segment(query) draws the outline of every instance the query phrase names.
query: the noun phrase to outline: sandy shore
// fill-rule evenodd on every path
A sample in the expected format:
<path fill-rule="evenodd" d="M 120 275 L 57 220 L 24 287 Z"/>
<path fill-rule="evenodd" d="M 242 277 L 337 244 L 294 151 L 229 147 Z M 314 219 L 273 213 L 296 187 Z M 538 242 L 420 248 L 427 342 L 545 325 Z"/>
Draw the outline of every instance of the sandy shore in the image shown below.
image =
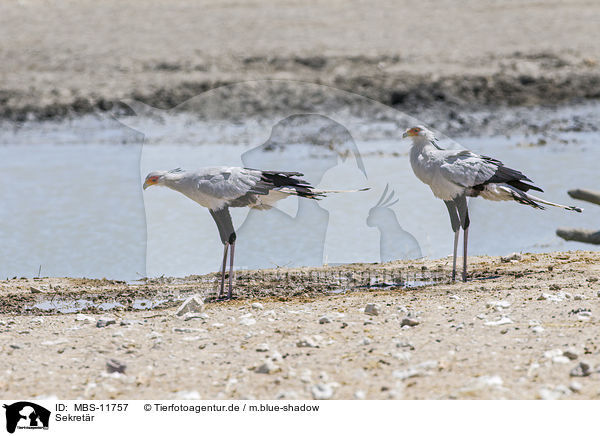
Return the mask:
<path fill-rule="evenodd" d="M 85 279 L 16 279 L 0 282 L 0 349 L 4 358 L 0 378 L 0 395 L 5 398 L 27 397 L 94 398 L 310 399 L 315 398 L 417 399 L 480 398 L 534 399 L 539 398 L 598 399 L 600 395 L 600 252 L 572 252 L 518 255 L 513 258 L 472 257 L 473 280 L 466 283 L 448 283 L 448 259 L 308 269 L 251 271 L 238 278 L 237 300 L 229 302 L 209 302 L 189 319 L 174 316 L 181 299 L 196 293 L 209 297 L 215 286 L 214 275 L 149 281 L 135 284 Z M 61 302 L 76 299 L 93 300 L 97 305 L 120 302 L 123 306 L 106 312 L 94 306 L 81 313 L 59 314 L 25 309 L 37 303 L 52 301 L 55 307 L 67 308 Z M 124 374 L 107 372 L 107 363 L 111 358 L 126 366 Z M 150 310 L 135 310 L 132 306 L 144 300 L 163 303 Z M 382 282 L 403 282 L 420 287 L 382 286 Z"/>
<path fill-rule="evenodd" d="M 0 117 L 11 120 L 42 119 L 109 110 L 122 98 L 136 98 L 158 107 L 170 108 L 209 89 L 242 81 L 272 79 L 324 84 L 370 97 L 416 115 L 423 108 L 442 107 L 444 117 L 458 117 L 466 108 L 569 103 L 600 98 L 600 30 L 597 25 L 600 14 L 600 3 L 578 1 L 510 1 L 420 2 L 379 0 L 375 2 L 320 1 L 307 3 L 295 0 L 276 4 L 262 0 L 223 3 L 216 1 L 167 0 L 121 2 L 110 0 L 99 3 L 88 0 L 49 2 L 38 0 L 0 3 Z M 263 95 L 233 91 L 221 104 L 242 104 L 248 114 L 260 114 L 274 108 L 314 107 L 323 102 L 323 95 L 299 93 L 291 81 Z"/>

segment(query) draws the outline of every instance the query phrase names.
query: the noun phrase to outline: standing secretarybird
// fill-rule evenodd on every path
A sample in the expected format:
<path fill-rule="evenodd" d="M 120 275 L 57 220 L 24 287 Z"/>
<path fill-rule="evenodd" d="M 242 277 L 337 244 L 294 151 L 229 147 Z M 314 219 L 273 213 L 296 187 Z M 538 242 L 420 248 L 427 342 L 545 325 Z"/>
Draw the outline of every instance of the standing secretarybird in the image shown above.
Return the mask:
<path fill-rule="evenodd" d="M 469 220 L 467 198 L 480 196 L 487 200 L 500 201 L 512 200 L 539 209 L 544 209 L 543 204 L 574 211 L 582 212 L 581 208 L 553 203 L 531 195 L 527 191 L 532 190 L 543 192 L 541 188 L 534 186 L 532 181 L 519 171 L 504 166 L 501 161 L 485 156 L 478 155 L 468 150 L 443 150 L 436 142 L 433 132 L 422 126 L 408 128 L 403 134 L 403 138 L 409 137 L 413 140 L 410 152 L 410 163 L 415 174 L 421 181 L 429 186 L 436 197 L 443 200 L 449 212 L 452 229 L 455 233 L 454 243 L 452 280 L 455 281 L 457 248 L 460 226 L 464 230 L 463 263 L 463 281 L 467 280 L 467 253 Z"/>
<path fill-rule="evenodd" d="M 165 186 L 181 193 L 208 209 L 216 224 L 224 247 L 219 298 L 223 297 L 228 250 L 231 246 L 228 299 L 232 297 L 233 266 L 236 235 L 229 210 L 230 207 L 248 207 L 258 209 L 270 209 L 275 202 L 291 195 L 317 200 L 329 193 L 342 192 L 358 192 L 349 191 L 316 190 L 307 181 L 300 179 L 304 174 L 296 172 L 266 171 L 247 168 L 222 166 L 204 168 L 194 171 L 178 169 L 167 171 L 155 171 L 148 174 L 143 185 L 144 190 L 153 185 Z M 358 191 L 369 189 L 365 188 Z"/>

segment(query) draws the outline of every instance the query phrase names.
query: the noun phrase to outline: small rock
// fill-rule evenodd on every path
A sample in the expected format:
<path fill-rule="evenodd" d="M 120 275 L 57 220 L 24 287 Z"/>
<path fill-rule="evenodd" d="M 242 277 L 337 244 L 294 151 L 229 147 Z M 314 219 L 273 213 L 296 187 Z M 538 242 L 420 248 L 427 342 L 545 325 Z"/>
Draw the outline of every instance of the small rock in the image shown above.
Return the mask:
<path fill-rule="evenodd" d="M 202 313 L 204 304 L 203 298 L 197 294 L 190 297 L 183 302 L 176 311 L 175 314 L 177 316 L 182 316 L 189 312 Z"/>
<path fill-rule="evenodd" d="M 560 398 L 565 395 L 567 395 L 570 393 L 569 389 L 562 385 L 559 385 L 551 389 L 549 388 L 542 388 L 538 391 L 539 393 L 539 397 L 543 400 L 556 400 Z"/>
<path fill-rule="evenodd" d="M 101 318 L 97 320 L 96 327 L 101 328 L 105 327 L 109 325 L 116 324 L 116 320 L 111 318 Z"/>
<path fill-rule="evenodd" d="M 142 322 L 138 320 L 124 319 L 120 321 L 120 326 L 128 326 L 136 324 L 142 324 Z"/>
<path fill-rule="evenodd" d="M 573 392 L 577 393 L 581 391 L 582 387 L 582 386 L 579 382 L 575 381 L 574 381 L 569 385 L 569 389 Z"/>
<path fill-rule="evenodd" d="M 552 358 L 552 362 L 555 363 L 560 363 L 562 364 L 571 362 L 569 361 L 571 360 L 567 357 L 563 355 L 559 355 L 561 356 L 556 356 Z"/>
<path fill-rule="evenodd" d="M 77 314 L 75 318 L 75 321 L 81 322 L 85 324 L 92 324 L 96 322 L 95 318 L 92 317 L 84 314 Z"/>
<path fill-rule="evenodd" d="M 434 360 L 428 360 L 430 361 L 425 361 L 417 365 L 404 370 L 399 370 L 393 371 L 392 376 L 401 380 L 403 380 L 414 377 L 421 376 L 429 375 L 431 370 L 438 366 L 438 362 Z"/>
<path fill-rule="evenodd" d="M 542 326 L 536 325 L 538 326 L 534 326 L 530 329 L 535 333 L 541 333 L 545 330 Z"/>
<path fill-rule="evenodd" d="M 322 316 L 318 321 L 320 325 L 321 324 L 331 323 L 331 319 L 326 316 Z"/>
<path fill-rule="evenodd" d="M 584 296 L 580 294 L 577 294 L 573 296 L 573 299 L 576 300 L 584 300 L 585 297 Z"/>
<path fill-rule="evenodd" d="M 553 349 L 544 352 L 544 357 L 550 359 L 555 358 L 553 357 L 561 356 L 563 355 L 563 351 L 560 349 Z"/>
<path fill-rule="evenodd" d="M 489 321 L 484 323 L 484 325 L 489 326 L 496 326 L 508 324 L 512 324 L 513 322 L 510 318 L 502 316 L 499 320 L 495 321 Z"/>
<path fill-rule="evenodd" d="M 330 384 L 318 383 L 320 384 L 312 385 L 311 392 L 314 400 L 323 400 L 332 399 L 334 392 L 333 388 Z"/>
<path fill-rule="evenodd" d="M 461 388 L 459 390 L 460 395 L 468 397 L 477 395 L 480 391 L 503 390 L 503 381 L 501 377 L 497 375 L 482 375 L 471 380 L 468 384 Z"/>
<path fill-rule="evenodd" d="M 188 333 L 186 334 L 195 333 L 199 333 L 207 331 L 205 329 L 193 328 L 188 328 L 174 327 L 172 330 L 173 332 L 178 333 Z"/>
<path fill-rule="evenodd" d="M 401 322 L 401 327 L 407 326 L 412 327 L 416 326 L 420 324 L 419 321 L 416 320 L 411 318 L 403 318 Z"/>
<path fill-rule="evenodd" d="M 403 380 L 414 377 L 422 375 L 421 371 L 415 368 L 408 368 L 410 369 L 402 370 L 397 370 L 393 371 L 392 376 L 401 380 Z"/>
<path fill-rule="evenodd" d="M 578 357 L 578 352 L 573 349 L 567 349 L 567 350 L 563 352 L 563 355 L 567 357 L 568 359 L 572 360 L 576 360 Z"/>
<path fill-rule="evenodd" d="M 361 341 L 362 345 L 367 345 L 371 344 L 372 340 L 366 337 Z"/>
<path fill-rule="evenodd" d="M 255 372 L 261 374 L 270 374 L 275 372 L 280 369 L 279 368 L 272 360 L 268 359 L 267 359 L 257 368 L 256 368 Z"/>
<path fill-rule="evenodd" d="M 507 263 L 511 261 L 519 261 L 523 258 L 521 254 L 516 252 L 509 255 L 501 257 L 501 262 L 506 263 Z"/>
<path fill-rule="evenodd" d="M 126 367 L 126 365 L 122 363 L 115 359 L 109 359 L 106 363 L 106 368 L 108 373 L 113 373 L 117 372 L 122 374 L 125 373 Z"/>
<path fill-rule="evenodd" d="M 291 390 L 287 391 L 281 391 L 275 395 L 275 399 L 278 400 L 286 399 L 293 400 L 298 399 L 298 395 L 295 390 Z"/>
<path fill-rule="evenodd" d="M 407 352 L 394 352 L 391 356 L 401 361 L 406 362 L 410 361 L 411 357 L 411 353 Z"/>
<path fill-rule="evenodd" d="M 283 357 L 278 351 L 274 351 L 271 355 L 270 358 L 272 361 L 281 363 L 283 361 Z"/>
<path fill-rule="evenodd" d="M 192 312 L 188 312 L 183 315 L 183 320 L 185 321 L 189 321 L 189 320 L 198 318 L 203 319 L 208 319 L 209 317 L 209 315 L 205 313 Z"/>
<path fill-rule="evenodd" d="M 245 326 L 250 326 L 256 324 L 256 320 L 254 318 L 246 317 L 245 318 L 241 318 L 239 321 L 239 324 Z"/>
<path fill-rule="evenodd" d="M 547 300 L 555 302 L 560 302 L 564 300 L 564 298 L 569 298 L 569 294 L 563 293 L 557 294 L 559 295 L 554 295 L 546 293 L 543 293 L 536 299 L 540 301 Z"/>
<path fill-rule="evenodd" d="M 260 310 L 264 309 L 264 305 L 258 302 L 254 302 L 256 303 L 252 303 L 251 307 L 256 310 Z"/>
<path fill-rule="evenodd" d="M 590 375 L 591 374 L 591 370 L 590 365 L 585 362 L 580 362 L 577 366 L 570 371 L 570 376 L 573 377 L 586 377 Z"/>
<path fill-rule="evenodd" d="M 201 400 L 201 396 L 198 391 L 179 391 L 177 392 L 176 393 L 176 398 L 180 400 Z"/>
<path fill-rule="evenodd" d="M 492 308 L 497 311 L 510 307 L 510 302 L 502 300 L 500 301 L 490 301 L 486 303 L 486 307 L 488 308 Z"/>
<path fill-rule="evenodd" d="M 309 337 L 302 337 L 296 344 L 297 348 L 298 347 L 319 348 L 317 342 L 313 339 Z"/>
<path fill-rule="evenodd" d="M 22 347 L 20 345 L 16 344 L 12 344 L 9 346 L 13 349 L 21 349 Z"/>
<path fill-rule="evenodd" d="M 300 381 L 307 384 L 310 383 L 311 383 L 312 379 L 311 378 L 312 371 L 310 369 L 307 369 L 303 370 L 301 375 L 300 377 Z"/>
<path fill-rule="evenodd" d="M 268 344 L 267 343 L 264 343 L 257 345 L 256 351 L 259 352 L 266 352 L 270 349 Z"/>
<path fill-rule="evenodd" d="M 378 304 L 372 303 L 370 303 L 365 306 L 364 313 L 370 315 L 379 315 L 380 311 L 380 307 Z"/>
<path fill-rule="evenodd" d="M 408 342 L 399 342 L 395 344 L 397 348 L 409 348 L 411 351 L 415 349 L 414 345 Z"/>
<path fill-rule="evenodd" d="M 366 396 L 365 392 L 361 390 L 357 390 L 354 394 L 354 398 L 358 400 L 363 400 L 367 397 Z"/>
<path fill-rule="evenodd" d="M 44 292 L 40 289 L 36 288 L 32 286 L 31 288 L 30 286 L 30 292 L 33 293 L 40 293 Z"/>

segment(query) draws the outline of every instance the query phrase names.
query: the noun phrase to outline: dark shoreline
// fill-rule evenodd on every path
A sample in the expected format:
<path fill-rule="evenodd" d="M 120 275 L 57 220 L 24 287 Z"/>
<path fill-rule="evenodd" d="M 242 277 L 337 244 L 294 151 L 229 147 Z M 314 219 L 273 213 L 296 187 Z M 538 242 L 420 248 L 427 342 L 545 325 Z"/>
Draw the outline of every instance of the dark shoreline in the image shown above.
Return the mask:
<path fill-rule="evenodd" d="M 15 122 L 69 119 L 87 114 L 128 111 L 122 101 L 128 99 L 137 100 L 157 108 L 169 110 L 208 91 L 229 88 L 219 110 L 225 116 L 242 108 L 246 116 L 266 116 L 280 110 L 311 110 L 326 104 L 331 109 L 348 107 L 346 101 L 329 102 L 321 92 L 307 93 L 301 88 L 307 83 L 323 85 L 362 96 L 416 116 L 433 111 L 438 113 L 439 117 L 451 120 L 459 118 L 462 112 L 491 111 L 500 108 L 511 108 L 545 106 L 555 107 L 580 104 L 600 100 L 600 71 L 596 68 L 568 64 L 547 55 L 541 57 L 538 74 L 524 74 L 517 71 L 497 71 L 491 74 L 458 74 L 443 76 L 405 72 L 385 73 L 380 65 L 404 67 L 401 59 L 385 56 L 371 58 L 349 57 L 328 59 L 324 57 L 275 59 L 267 58 L 249 58 L 238 61 L 240 74 L 230 74 L 236 67 L 229 65 L 221 74 L 212 72 L 211 77 L 225 77 L 221 80 L 194 77 L 195 66 L 160 63 L 152 66 L 152 78 L 161 83 L 158 87 L 147 84 L 127 91 L 112 89 L 76 89 L 68 96 L 60 95 L 59 89 L 45 90 L 39 98 L 31 91 L 0 89 L 0 119 Z M 254 81 L 274 80 L 277 85 L 266 91 L 254 94 L 237 85 Z M 258 68 L 253 72 L 243 71 L 244 65 Z M 334 73 L 344 66 L 347 74 Z M 353 111 L 360 112 L 363 108 L 353 107 Z M 548 59 L 553 60 L 553 65 L 548 65 Z M 185 79 L 186 73 L 190 74 L 190 80 Z"/>

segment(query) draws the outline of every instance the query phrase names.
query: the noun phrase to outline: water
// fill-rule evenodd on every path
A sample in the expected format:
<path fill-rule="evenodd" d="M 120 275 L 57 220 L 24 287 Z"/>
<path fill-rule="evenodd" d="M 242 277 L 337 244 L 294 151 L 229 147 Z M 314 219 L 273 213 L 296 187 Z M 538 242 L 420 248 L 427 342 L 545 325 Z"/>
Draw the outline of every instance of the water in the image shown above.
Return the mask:
<path fill-rule="evenodd" d="M 332 195 L 319 202 L 294 198 L 283 200 L 276 209 L 264 212 L 235 209 L 231 212 L 239 234 L 235 260 L 238 269 L 376 261 L 422 255 L 436 259 L 451 254 L 453 236 L 444 204 L 414 177 L 407 159 L 408 143 L 380 135 L 377 123 L 349 130 L 355 145 L 343 159 L 324 144 L 288 144 L 283 148 L 265 146 L 275 143 L 271 123 L 207 125 L 175 118 L 166 123 L 144 125 L 147 142 L 142 146 L 142 135 L 110 119 L 86 118 L 75 122 L 34 124 L 18 130 L 2 130 L 0 137 L 0 277 L 36 276 L 41 265 L 41 276 L 66 276 L 134 280 L 144 276 L 181 276 L 217 271 L 223 249 L 209 212 L 176 192 L 163 188 L 140 189 L 144 175 L 152 170 L 181 167 L 190 169 L 214 165 L 241 165 L 260 168 L 302 171 L 310 182 L 324 189 L 372 188 L 365 192 Z M 522 171 L 545 190 L 543 199 L 585 207 L 583 215 L 552 208 L 540 211 L 511 202 L 494 203 L 480 199 L 471 200 L 470 254 L 505 255 L 514 251 L 594 250 L 600 247 L 562 240 L 554 235 L 557 227 L 599 228 L 600 207 L 571 200 L 565 191 L 575 188 L 599 189 L 600 134 L 579 132 L 547 137 L 545 146 L 521 146 L 537 139 L 520 137 L 454 138 L 458 143 L 481 154 L 493 156 Z M 393 206 L 375 208 L 386 186 L 394 191 Z"/>
<path fill-rule="evenodd" d="M 25 310 L 36 309 L 48 312 L 69 313 L 78 313 L 87 309 L 95 309 L 105 311 L 110 311 L 125 307 L 123 304 L 117 301 L 112 301 L 100 303 L 96 303 L 92 300 L 88 299 L 65 299 L 58 298 L 50 300 L 42 300 L 32 305 L 23 307 Z M 151 299 L 139 298 L 131 301 L 131 307 L 135 310 L 150 310 L 168 301 L 167 299 Z M 182 297 L 174 299 L 180 301 Z"/>

